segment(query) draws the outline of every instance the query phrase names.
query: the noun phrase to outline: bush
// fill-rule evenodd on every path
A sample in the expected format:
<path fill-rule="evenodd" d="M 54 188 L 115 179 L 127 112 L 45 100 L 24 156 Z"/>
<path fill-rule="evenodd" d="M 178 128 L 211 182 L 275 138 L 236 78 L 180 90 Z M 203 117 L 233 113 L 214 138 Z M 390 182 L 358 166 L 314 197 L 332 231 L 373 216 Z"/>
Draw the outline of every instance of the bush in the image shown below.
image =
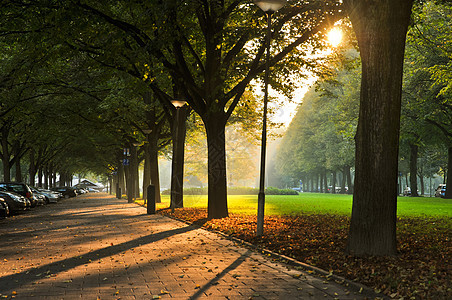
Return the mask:
<path fill-rule="evenodd" d="M 260 189 L 249 187 L 228 187 L 228 195 L 258 195 Z M 298 195 L 297 191 L 290 189 L 280 189 L 273 187 L 267 187 L 265 193 L 268 195 Z M 208 195 L 208 187 L 203 188 L 184 188 L 184 195 Z M 170 195 L 170 189 L 162 191 L 161 195 Z"/>
<path fill-rule="evenodd" d="M 273 187 L 268 187 L 265 192 L 268 195 L 298 195 L 298 192 L 294 190 L 290 189 L 280 189 Z"/>

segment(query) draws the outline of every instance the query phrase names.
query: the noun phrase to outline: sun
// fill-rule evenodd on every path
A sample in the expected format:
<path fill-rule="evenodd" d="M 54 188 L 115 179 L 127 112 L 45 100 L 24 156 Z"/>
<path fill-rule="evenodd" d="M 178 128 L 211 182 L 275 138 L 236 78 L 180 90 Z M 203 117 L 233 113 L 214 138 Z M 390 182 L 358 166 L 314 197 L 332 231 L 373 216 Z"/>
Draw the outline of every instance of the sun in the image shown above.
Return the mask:
<path fill-rule="evenodd" d="M 342 37 L 343 35 L 341 30 L 337 28 L 333 28 L 328 32 L 327 37 L 328 43 L 333 47 L 337 47 L 340 43 L 342 41 Z"/>

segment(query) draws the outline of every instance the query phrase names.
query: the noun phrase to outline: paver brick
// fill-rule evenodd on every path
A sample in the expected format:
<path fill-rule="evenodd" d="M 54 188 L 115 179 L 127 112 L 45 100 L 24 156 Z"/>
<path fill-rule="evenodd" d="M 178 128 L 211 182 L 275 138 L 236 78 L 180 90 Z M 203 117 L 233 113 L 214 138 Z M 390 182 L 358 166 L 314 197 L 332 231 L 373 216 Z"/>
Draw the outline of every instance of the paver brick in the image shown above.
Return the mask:
<path fill-rule="evenodd" d="M 154 299 L 157 295 L 163 299 L 355 299 L 365 299 L 364 295 L 351 293 L 346 286 L 320 278 L 273 260 L 267 256 L 243 247 L 220 235 L 159 215 L 147 215 L 145 208 L 105 194 L 88 195 L 63 200 L 56 204 L 39 207 L 24 214 L 0 221 L 0 239 L 2 243 L 0 250 L 0 297 L 20 299 Z"/>

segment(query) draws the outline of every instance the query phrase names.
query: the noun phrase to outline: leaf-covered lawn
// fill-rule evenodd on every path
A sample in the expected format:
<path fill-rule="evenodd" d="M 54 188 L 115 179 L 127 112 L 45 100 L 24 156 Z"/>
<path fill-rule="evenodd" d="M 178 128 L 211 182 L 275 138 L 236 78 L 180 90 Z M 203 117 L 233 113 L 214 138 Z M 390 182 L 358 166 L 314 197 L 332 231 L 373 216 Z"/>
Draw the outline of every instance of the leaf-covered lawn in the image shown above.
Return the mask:
<path fill-rule="evenodd" d="M 395 257 L 375 257 L 357 258 L 344 254 L 349 223 L 349 218 L 345 216 L 327 215 L 273 216 L 266 216 L 264 228 L 265 235 L 260 238 L 255 237 L 256 223 L 256 216 L 232 214 L 227 218 L 207 221 L 207 210 L 198 208 L 177 209 L 173 215 L 169 210 L 160 210 L 159 213 L 171 215 L 189 222 L 201 225 L 207 228 L 216 230 L 249 242 L 253 244 L 290 257 L 344 277 L 364 284 L 395 299 L 452 299 L 452 292 L 451 275 L 452 231 L 450 218 L 399 218 L 397 232 L 399 254 Z"/>

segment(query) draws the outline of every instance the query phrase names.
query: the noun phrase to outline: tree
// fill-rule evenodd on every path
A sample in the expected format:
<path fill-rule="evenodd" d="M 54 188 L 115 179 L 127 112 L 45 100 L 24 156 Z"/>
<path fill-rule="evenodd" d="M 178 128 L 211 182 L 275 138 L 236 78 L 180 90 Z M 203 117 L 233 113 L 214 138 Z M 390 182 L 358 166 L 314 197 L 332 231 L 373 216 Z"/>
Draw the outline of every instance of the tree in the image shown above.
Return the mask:
<path fill-rule="evenodd" d="M 353 166 L 354 135 L 356 130 L 359 94 L 358 90 L 359 82 L 359 65 L 358 54 L 347 45 L 345 50 L 337 49 L 338 59 L 331 58 L 329 65 L 330 75 L 324 78 L 319 78 L 315 84 L 304 96 L 302 104 L 298 107 L 297 112 L 285 134 L 278 150 L 277 159 L 280 175 L 287 175 L 297 180 L 303 179 L 305 183 L 304 190 L 308 192 L 308 179 L 320 176 L 323 182 L 319 190 L 328 192 L 327 180 L 325 178 L 327 173 L 331 173 L 330 185 L 335 193 L 337 173 L 342 173 L 341 192 L 345 194 L 346 184 L 351 192 L 354 186 L 351 181 L 350 170 Z M 316 186 L 313 191 L 318 191 Z"/>
<path fill-rule="evenodd" d="M 352 212 L 347 251 L 355 255 L 396 255 L 397 164 L 400 121 L 402 74 L 406 35 L 411 15 L 412 0 L 386 0 L 380 1 L 344 0 L 344 4 L 349 15 L 357 38 L 362 64 L 362 73 L 359 118 L 356 136 L 355 173 L 355 182 Z"/>
<path fill-rule="evenodd" d="M 452 20 L 452 6 L 446 2 L 427 1 L 416 5 L 414 11 L 414 24 L 408 35 L 406 64 L 408 72 L 406 82 L 405 97 L 409 103 L 411 119 L 415 119 L 417 124 L 421 123 L 428 130 L 425 136 L 430 140 L 436 136 L 434 144 L 443 144 L 448 150 L 448 170 L 452 169 L 452 120 L 452 97 L 450 79 L 452 50 L 452 31 L 449 24 Z M 452 189 L 446 189 L 446 198 L 452 198 Z M 452 176 L 447 176 L 448 185 L 452 185 Z"/>
<path fill-rule="evenodd" d="M 209 193 L 208 214 L 209 218 L 220 218 L 228 215 L 227 203 L 226 178 L 225 127 L 251 80 L 259 76 L 264 69 L 263 56 L 265 47 L 261 40 L 265 27 L 264 23 L 258 24 L 256 13 L 263 13 L 246 1 L 210 1 L 183 3 L 177 1 L 147 3 L 146 22 L 139 24 L 136 19 L 126 20 L 124 11 L 101 9 L 85 4 L 79 4 L 82 8 L 103 18 L 109 23 L 126 32 L 136 45 L 159 62 L 169 73 L 181 94 L 202 119 L 206 130 L 208 145 Z M 271 66 L 278 66 L 277 70 L 286 75 L 292 73 L 304 63 L 289 54 L 293 51 L 304 51 L 297 47 L 305 43 L 313 41 L 312 37 L 329 24 L 340 18 L 338 1 L 314 1 L 282 10 L 275 20 L 275 32 L 274 37 L 276 53 L 269 62 Z M 274 86 L 289 93 L 292 88 L 289 82 L 283 82 L 273 79 Z M 287 28 L 284 37 L 279 33 Z M 293 23 L 290 28 L 283 25 Z M 155 77 L 157 82 L 160 77 Z"/>

